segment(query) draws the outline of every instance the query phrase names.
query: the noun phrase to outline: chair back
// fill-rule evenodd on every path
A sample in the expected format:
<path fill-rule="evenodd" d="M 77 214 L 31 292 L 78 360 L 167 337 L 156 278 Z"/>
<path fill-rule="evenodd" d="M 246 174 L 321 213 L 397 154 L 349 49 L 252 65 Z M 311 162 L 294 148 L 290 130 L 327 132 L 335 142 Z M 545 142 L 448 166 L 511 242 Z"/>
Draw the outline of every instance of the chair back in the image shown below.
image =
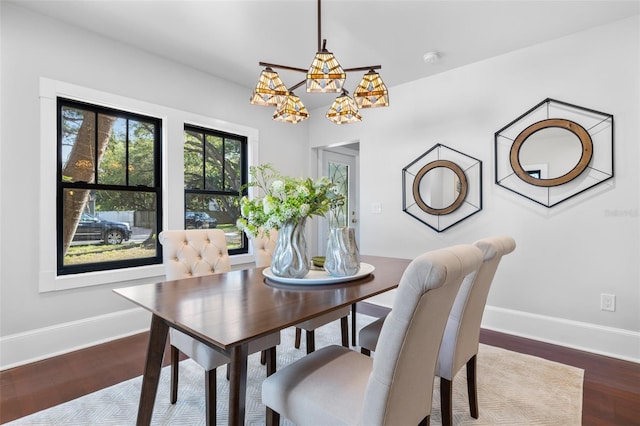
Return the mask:
<path fill-rule="evenodd" d="M 277 230 L 269 230 L 269 237 L 265 234 L 261 236 L 259 235 L 251 238 L 252 243 L 255 263 L 257 267 L 270 266 L 277 240 L 278 232 Z"/>
<path fill-rule="evenodd" d="M 515 250 L 515 241 L 509 236 L 498 236 L 477 241 L 473 244 L 482 251 L 484 260 L 476 276 L 465 279 L 462 284 L 454 303 L 446 326 L 438 361 L 437 375 L 451 381 L 456 374 L 478 351 L 480 327 L 485 306 L 489 291 L 498 266 L 503 256 Z"/>
<path fill-rule="evenodd" d="M 402 276 L 391 312 L 386 319 L 381 331 L 365 396 L 361 424 L 417 424 L 430 414 L 435 370 L 440 345 L 448 316 L 463 279 L 470 274 L 476 273 L 482 263 L 482 252 L 474 245 L 460 245 L 425 253 L 412 261 Z"/>
<path fill-rule="evenodd" d="M 196 229 L 192 230 L 172 230 L 164 231 L 159 234 L 159 240 L 163 247 L 163 262 L 167 279 L 171 280 L 206 275 L 223 272 L 229 272 L 231 268 L 229 256 L 224 232 L 219 229 Z"/>

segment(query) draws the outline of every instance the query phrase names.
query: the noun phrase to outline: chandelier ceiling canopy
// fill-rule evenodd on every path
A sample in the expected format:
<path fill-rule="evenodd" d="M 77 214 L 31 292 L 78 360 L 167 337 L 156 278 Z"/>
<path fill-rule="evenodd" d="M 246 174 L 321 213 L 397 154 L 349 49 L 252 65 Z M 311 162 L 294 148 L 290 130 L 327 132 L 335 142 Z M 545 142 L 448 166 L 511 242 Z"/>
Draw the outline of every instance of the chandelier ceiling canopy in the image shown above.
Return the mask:
<path fill-rule="evenodd" d="M 383 67 L 376 65 L 343 69 L 333 54 L 326 49 L 326 40 L 321 38 L 321 0 L 317 0 L 318 42 L 317 52 L 308 69 L 270 63 L 260 61 L 259 65 L 265 67 L 261 73 L 250 100 L 250 104 L 277 107 L 272 119 L 294 124 L 308 118 L 309 114 L 299 97 L 292 92 L 305 84 L 307 93 L 340 93 L 325 115 L 327 119 L 337 124 L 358 122 L 362 120 L 358 110 L 364 108 L 385 107 L 389 105 L 388 91 L 381 77 L 376 71 Z M 306 74 L 306 79 L 288 88 L 284 84 L 274 68 L 300 72 Z M 350 97 L 344 86 L 347 72 L 367 71 L 354 91 L 354 98 Z"/>

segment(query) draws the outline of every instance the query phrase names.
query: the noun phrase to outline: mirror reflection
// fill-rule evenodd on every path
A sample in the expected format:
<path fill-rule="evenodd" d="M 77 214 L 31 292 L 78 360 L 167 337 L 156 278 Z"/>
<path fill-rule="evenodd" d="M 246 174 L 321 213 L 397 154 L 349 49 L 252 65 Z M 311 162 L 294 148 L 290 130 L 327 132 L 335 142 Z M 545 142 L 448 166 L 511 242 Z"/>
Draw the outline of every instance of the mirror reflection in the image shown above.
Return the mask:
<path fill-rule="evenodd" d="M 561 185 L 571 181 L 581 174 L 588 166 L 593 153 L 593 143 L 586 129 L 579 124 L 567 119 L 557 119 L 553 118 L 536 122 L 525 129 L 516 137 L 510 151 L 510 162 L 513 170 L 519 178 L 528 183 L 537 186 L 549 187 Z M 579 153 L 575 155 L 574 140 L 579 142 Z M 537 159 L 541 163 L 534 163 Z M 556 148 L 555 144 L 560 145 Z"/>
<path fill-rule="evenodd" d="M 540 179 L 552 179 L 557 178 L 566 174 L 576 167 L 580 160 L 582 155 L 582 143 L 576 134 L 564 128 L 556 127 L 548 127 L 537 131 L 529 136 L 523 143 L 520 148 L 518 156 L 519 161 L 523 169 L 533 177 Z"/>
<path fill-rule="evenodd" d="M 420 182 L 420 191 L 421 197 L 425 204 L 434 209 L 443 209 L 452 205 L 456 200 L 460 192 L 460 181 L 454 171 L 446 167 L 437 167 L 428 171 L 423 177 Z"/>

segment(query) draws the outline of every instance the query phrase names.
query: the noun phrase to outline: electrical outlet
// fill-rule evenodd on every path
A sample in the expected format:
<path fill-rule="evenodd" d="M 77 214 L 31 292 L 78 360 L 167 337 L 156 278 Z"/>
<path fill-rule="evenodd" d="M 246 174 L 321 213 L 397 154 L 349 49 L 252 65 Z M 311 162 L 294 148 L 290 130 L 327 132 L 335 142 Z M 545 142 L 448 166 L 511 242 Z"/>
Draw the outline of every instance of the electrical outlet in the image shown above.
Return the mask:
<path fill-rule="evenodd" d="M 601 294 L 601 310 L 614 312 L 615 310 L 615 295 L 611 294 Z"/>

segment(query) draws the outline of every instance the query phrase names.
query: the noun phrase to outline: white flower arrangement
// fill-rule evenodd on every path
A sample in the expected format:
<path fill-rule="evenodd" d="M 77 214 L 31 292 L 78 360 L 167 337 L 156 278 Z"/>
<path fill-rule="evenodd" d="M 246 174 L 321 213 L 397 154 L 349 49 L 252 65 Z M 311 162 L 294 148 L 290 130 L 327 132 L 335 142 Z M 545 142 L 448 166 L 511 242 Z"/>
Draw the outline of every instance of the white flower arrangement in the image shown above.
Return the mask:
<path fill-rule="evenodd" d="M 251 236 L 267 234 L 269 230 L 279 230 L 286 222 L 299 220 L 306 217 L 316 216 L 323 216 L 334 206 L 343 201 L 343 195 L 339 194 L 334 184 L 326 177 L 322 177 L 316 180 L 282 176 L 271 164 L 250 167 L 250 182 L 243 186 L 243 190 L 249 187 L 259 188 L 265 195 L 261 198 L 248 199 L 245 195 L 241 200 L 241 217 L 236 221 L 239 228 Z"/>

